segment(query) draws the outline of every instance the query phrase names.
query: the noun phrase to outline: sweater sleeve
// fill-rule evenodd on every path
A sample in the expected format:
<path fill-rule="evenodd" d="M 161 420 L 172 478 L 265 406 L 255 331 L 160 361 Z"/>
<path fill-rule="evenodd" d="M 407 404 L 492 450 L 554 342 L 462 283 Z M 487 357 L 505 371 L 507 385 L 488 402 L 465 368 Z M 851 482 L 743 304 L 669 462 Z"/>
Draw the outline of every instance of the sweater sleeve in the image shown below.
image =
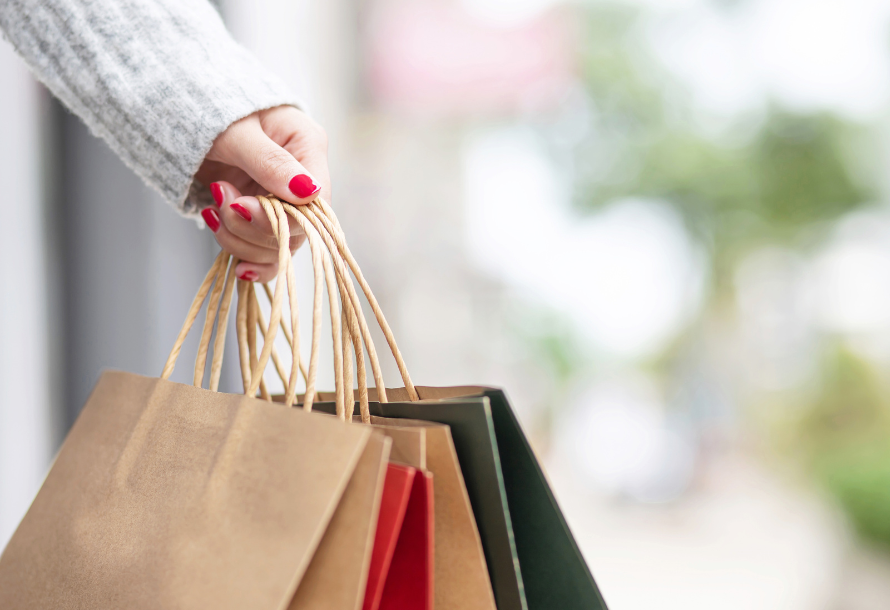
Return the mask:
<path fill-rule="evenodd" d="M 211 202 L 208 190 L 194 181 L 194 176 L 216 137 L 235 121 L 259 110 L 286 104 L 299 105 L 297 99 L 280 80 L 266 70 L 255 57 L 231 38 L 215 8 L 206 0 L 3 0 L 0 4 L 0 29 L 42 82 L 97 135 L 103 138 L 124 162 L 182 212 L 190 215 Z"/>

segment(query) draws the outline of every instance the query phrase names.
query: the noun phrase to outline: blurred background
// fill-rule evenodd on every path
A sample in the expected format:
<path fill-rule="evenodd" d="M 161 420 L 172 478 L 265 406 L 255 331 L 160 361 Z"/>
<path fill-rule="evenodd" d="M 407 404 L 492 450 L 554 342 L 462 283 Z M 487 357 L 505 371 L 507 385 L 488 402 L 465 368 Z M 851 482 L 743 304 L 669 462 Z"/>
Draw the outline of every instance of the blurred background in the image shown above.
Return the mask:
<path fill-rule="evenodd" d="M 354 250 L 392 325 L 415 381 L 423 385 L 482 384 L 505 387 L 545 467 L 579 544 L 611 608 L 860 610 L 890 608 L 890 183 L 890 5 L 881 0 L 267 0 L 226 0 L 220 7 L 234 35 L 303 93 L 308 108 L 330 133 L 335 206 Z M 157 376 L 216 248 L 210 232 L 177 215 L 38 86 L 5 41 L 0 46 L 0 182 L 8 185 L 0 252 L 6 270 L 0 286 L 0 546 L 5 544 L 37 490 L 54 454 L 103 367 Z M 305 251 L 295 260 L 305 300 L 312 285 Z M 230 357 L 223 386 L 234 392 L 240 385 Z M 386 361 L 388 380 L 398 385 L 396 368 Z M 175 378 L 190 378 L 186 363 Z"/>

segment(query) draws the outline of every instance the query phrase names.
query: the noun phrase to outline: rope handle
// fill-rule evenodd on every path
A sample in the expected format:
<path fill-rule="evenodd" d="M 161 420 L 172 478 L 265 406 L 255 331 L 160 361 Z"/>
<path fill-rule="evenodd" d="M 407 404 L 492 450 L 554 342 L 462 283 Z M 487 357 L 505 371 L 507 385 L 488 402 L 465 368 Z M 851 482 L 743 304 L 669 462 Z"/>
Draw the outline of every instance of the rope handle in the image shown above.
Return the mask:
<path fill-rule="evenodd" d="M 351 420 L 351 407 L 347 410 L 346 401 L 353 393 L 353 359 L 354 355 L 361 415 L 364 422 L 370 422 L 367 377 L 364 350 L 367 350 L 379 402 L 388 402 L 380 364 L 361 305 L 350 275 L 351 271 L 367 299 L 399 369 L 403 382 L 411 400 L 419 399 L 391 330 L 376 299 L 346 243 L 344 233 L 332 208 L 320 198 L 307 205 L 293 206 L 270 196 L 258 198 L 272 225 L 274 234 L 279 244 L 279 268 L 274 291 L 264 284 L 263 289 L 271 305 L 269 324 L 263 319 L 253 283 L 237 280 L 236 328 L 244 392 L 249 395 L 259 394 L 266 400 L 271 400 L 262 375 L 270 358 L 285 388 L 285 403 L 289 406 L 295 404 L 298 377 L 301 373 L 307 385 L 302 407 L 310 412 L 317 395 L 316 387 L 320 345 L 323 281 L 327 290 L 331 320 L 334 361 L 336 413 L 342 419 Z M 215 260 L 197 293 L 162 373 L 162 378 L 169 378 L 184 341 L 209 293 L 210 299 L 196 359 L 194 384 L 201 387 L 214 323 L 218 325 L 211 363 L 210 390 L 217 390 L 221 368 L 226 324 L 235 288 L 234 269 L 239 261 L 222 251 Z M 289 216 L 306 234 L 310 249 L 314 278 L 313 319 L 308 372 L 300 358 L 299 319 L 294 271 L 289 259 Z M 292 366 L 288 374 L 281 362 L 273 341 L 280 326 L 291 350 Z M 282 315 L 285 288 L 290 308 L 289 326 Z M 262 347 L 257 354 L 257 330 L 263 335 Z"/>
<path fill-rule="evenodd" d="M 391 352 L 399 370 L 404 386 L 408 393 L 411 401 L 416 401 L 420 399 L 411 378 L 392 331 L 377 300 L 346 243 L 345 236 L 334 211 L 329 204 L 319 197 L 310 204 L 309 209 L 316 210 L 315 215 L 322 223 L 330 236 L 336 244 L 336 249 L 345 260 L 359 284 L 377 320 L 378 324 L 386 339 Z M 381 377 L 378 382 L 378 400 L 386 403 L 385 392 Z M 384 391 L 383 395 L 379 394 L 381 387 Z"/>
<path fill-rule="evenodd" d="M 379 401 L 387 402 L 386 392 L 376 351 L 362 309 L 361 304 L 349 275 L 351 269 L 362 289 L 385 337 L 399 369 L 409 397 L 413 400 L 419 399 L 391 330 L 378 303 L 353 256 L 346 245 L 344 234 L 332 209 L 323 199 L 319 198 L 308 205 L 292 207 L 286 206 L 287 212 L 292 215 L 301 214 L 310 221 L 323 240 L 334 263 L 340 288 L 344 320 L 344 341 L 348 344 L 350 337 L 354 343 L 362 418 L 365 422 L 369 421 L 366 377 L 361 344 L 363 339 L 370 359 Z M 344 381 L 344 388 L 351 384 L 351 371 Z"/>
<path fill-rule="evenodd" d="M 320 235 L 333 264 L 342 307 L 339 325 L 332 288 L 330 263 L 327 256 L 323 258 L 329 295 L 334 345 L 338 344 L 337 335 L 339 326 L 342 339 L 342 357 L 335 346 L 335 378 L 340 379 L 340 366 L 337 360 L 342 360 L 342 380 L 343 393 L 347 396 L 352 395 L 352 361 L 347 346 L 352 342 L 356 363 L 361 414 L 364 422 L 370 421 L 366 374 L 362 344 L 367 348 L 379 400 L 386 403 L 387 399 L 378 357 L 356 292 L 349 276 L 350 269 L 358 281 L 386 338 L 411 400 L 419 399 L 391 330 L 379 305 L 353 256 L 346 245 L 344 234 L 332 209 L 323 199 L 319 198 L 308 205 L 294 206 L 283 204 L 284 211 L 295 219 L 310 238 Z M 258 198 L 269 215 L 267 203 L 276 205 L 282 203 L 271 196 Z M 317 355 L 317 346 L 313 345 L 310 355 L 310 360 Z M 268 286 L 263 286 L 267 296 L 274 307 Z M 310 223 L 315 232 L 308 230 L 305 220 Z M 336 388 L 339 396 L 340 388 L 339 382 Z"/>
<path fill-rule="evenodd" d="M 275 292 L 272 296 L 273 306 L 268 327 L 262 319 L 262 314 L 249 282 L 237 280 L 238 298 L 236 325 L 245 395 L 255 395 L 258 389 L 263 398 L 271 400 L 261 374 L 265 369 L 274 347 L 274 340 L 279 324 L 285 326 L 281 318 L 281 305 L 284 287 L 289 285 L 288 295 L 291 302 L 291 325 L 295 335 L 299 334 L 295 282 L 290 260 L 289 239 L 279 240 L 279 268 Z M 194 382 L 196 386 L 202 387 L 207 356 L 214 323 L 218 326 L 211 364 L 211 390 L 217 391 L 222 362 L 228 315 L 235 287 L 234 270 L 239 261 L 225 252 L 220 252 L 197 292 L 161 374 L 162 379 L 170 379 L 185 339 L 193 325 L 209 293 L 210 299 L 196 359 Z M 281 203 L 277 201 L 265 210 L 270 215 L 276 235 L 289 235 L 288 220 Z M 320 256 L 313 256 L 317 297 L 313 323 L 315 334 L 313 342 L 317 342 L 321 323 L 321 297 L 318 284 L 321 279 Z M 288 385 L 293 388 L 286 400 L 290 407 L 295 397 L 296 377 L 299 366 L 299 352 L 297 348 Z M 256 330 L 259 325 L 263 334 L 262 350 L 257 354 Z M 315 372 L 310 364 L 307 382 L 309 388 L 315 388 Z M 315 244 L 315 252 L 321 253 L 319 241 L 308 231 L 310 244 Z M 310 391 L 303 408 L 311 409 L 313 396 Z"/>

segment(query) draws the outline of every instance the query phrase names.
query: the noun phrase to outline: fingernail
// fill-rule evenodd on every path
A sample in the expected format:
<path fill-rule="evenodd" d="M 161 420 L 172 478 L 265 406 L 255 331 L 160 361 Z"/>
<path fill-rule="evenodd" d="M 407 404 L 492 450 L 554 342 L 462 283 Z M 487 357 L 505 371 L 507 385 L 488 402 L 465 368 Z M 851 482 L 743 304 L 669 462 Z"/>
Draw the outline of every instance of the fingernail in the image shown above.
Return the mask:
<path fill-rule="evenodd" d="M 224 198 L 224 194 L 221 186 L 217 183 L 212 183 L 210 186 L 210 190 L 217 207 L 220 207 L 223 202 Z"/>
<path fill-rule="evenodd" d="M 205 222 L 208 226 L 214 233 L 218 231 L 221 225 L 220 220 L 218 213 L 215 209 L 209 208 L 205 208 L 200 212 Z"/>
<path fill-rule="evenodd" d="M 298 198 L 305 198 L 315 194 L 320 190 L 320 186 L 316 184 L 312 178 L 307 174 L 300 174 L 293 177 L 288 184 L 289 188 Z"/>
<path fill-rule="evenodd" d="M 230 206 L 233 211 L 235 212 L 245 220 L 249 222 L 252 220 L 252 216 L 250 212 L 242 205 L 238 203 L 232 203 Z"/>
<path fill-rule="evenodd" d="M 239 279 L 246 281 L 250 281 L 252 282 L 257 280 L 259 276 L 257 272 L 249 270 L 239 276 Z"/>

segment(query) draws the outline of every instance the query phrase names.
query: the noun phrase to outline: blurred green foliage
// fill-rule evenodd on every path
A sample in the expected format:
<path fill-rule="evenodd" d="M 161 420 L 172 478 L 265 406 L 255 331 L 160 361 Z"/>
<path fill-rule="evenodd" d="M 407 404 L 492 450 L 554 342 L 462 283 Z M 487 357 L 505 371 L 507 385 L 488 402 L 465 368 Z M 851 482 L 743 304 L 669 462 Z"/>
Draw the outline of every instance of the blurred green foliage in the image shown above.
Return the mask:
<path fill-rule="evenodd" d="M 799 425 L 802 436 L 800 442 L 817 458 L 822 451 L 841 449 L 867 441 L 879 440 L 890 434 L 890 409 L 888 409 L 887 392 L 872 364 L 841 346 L 835 345 L 826 349 L 820 368 L 819 377 L 820 383 L 816 397 L 811 401 L 802 417 Z"/>
<path fill-rule="evenodd" d="M 658 198 L 670 204 L 683 216 L 692 234 L 709 249 L 712 264 L 710 308 L 719 308 L 732 288 L 731 277 L 740 258 L 760 245 L 798 246 L 803 235 L 879 198 L 878 178 L 863 171 L 856 154 L 868 146 L 869 129 L 831 114 L 801 114 L 773 104 L 722 129 L 705 129 L 687 91 L 657 63 L 645 38 L 640 9 L 594 2 L 583 7 L 580 61 L 589 109 L 589 127 L 574 149 L 577 207 L 590 211 L 622 197 Z M 821 387 L 805 405 L 796 427 L 794 452 L 806 457 L 812 473 L 832 492 L 863 536 L 890 546 L 890 395 L 869 363 L 836 346 L 827 349 L 820 376 Z M 662 365 L 669 370 L 672 357 L 667 353 Z"/>
<path fill-rule="evenodd" d="M 852 445 L 829 452 L 818 463 L 818 474 L 849 516 L 860 535 L 890 551 L 890 442 L 886 439 Z"/>
<path fill-rule="evenodd" d="M 598 4 L 589 5 L 580 62 L 590 106 L 591 127 L 576 151 L 577 204 L 590 209 L 622 197 L 648 197 L 666 200 L 682 213 L 692 231 L 714 249 L 714 263 L 719 267 L 724 257 L 766 241 L 792 242 L 801 230 L 817 222 L 832 220 L 874 199 L 877 189 L 851 172 L 852 154 L 868 136 L 866 128 L 829 114 L 800 115 L 771 104 L 756 116 L 739 117 L 734 133 L 710 133 L 700 125 L 688 93 L 649 56 L 640 24 L 640 13 L 627 7 Z"/>
<path fill-rule="evenodd" d="M 890 405 L 888 389 L 875 369 L 870 363 L 838 346 L 834 346 L 823 360 L 820 377 L 822 384 L 817 397 L 804 413 L 799 425 L 798 446 L 804 450 L 815 473 L 845 510 L 861 535 L 890 549 Z"/>

